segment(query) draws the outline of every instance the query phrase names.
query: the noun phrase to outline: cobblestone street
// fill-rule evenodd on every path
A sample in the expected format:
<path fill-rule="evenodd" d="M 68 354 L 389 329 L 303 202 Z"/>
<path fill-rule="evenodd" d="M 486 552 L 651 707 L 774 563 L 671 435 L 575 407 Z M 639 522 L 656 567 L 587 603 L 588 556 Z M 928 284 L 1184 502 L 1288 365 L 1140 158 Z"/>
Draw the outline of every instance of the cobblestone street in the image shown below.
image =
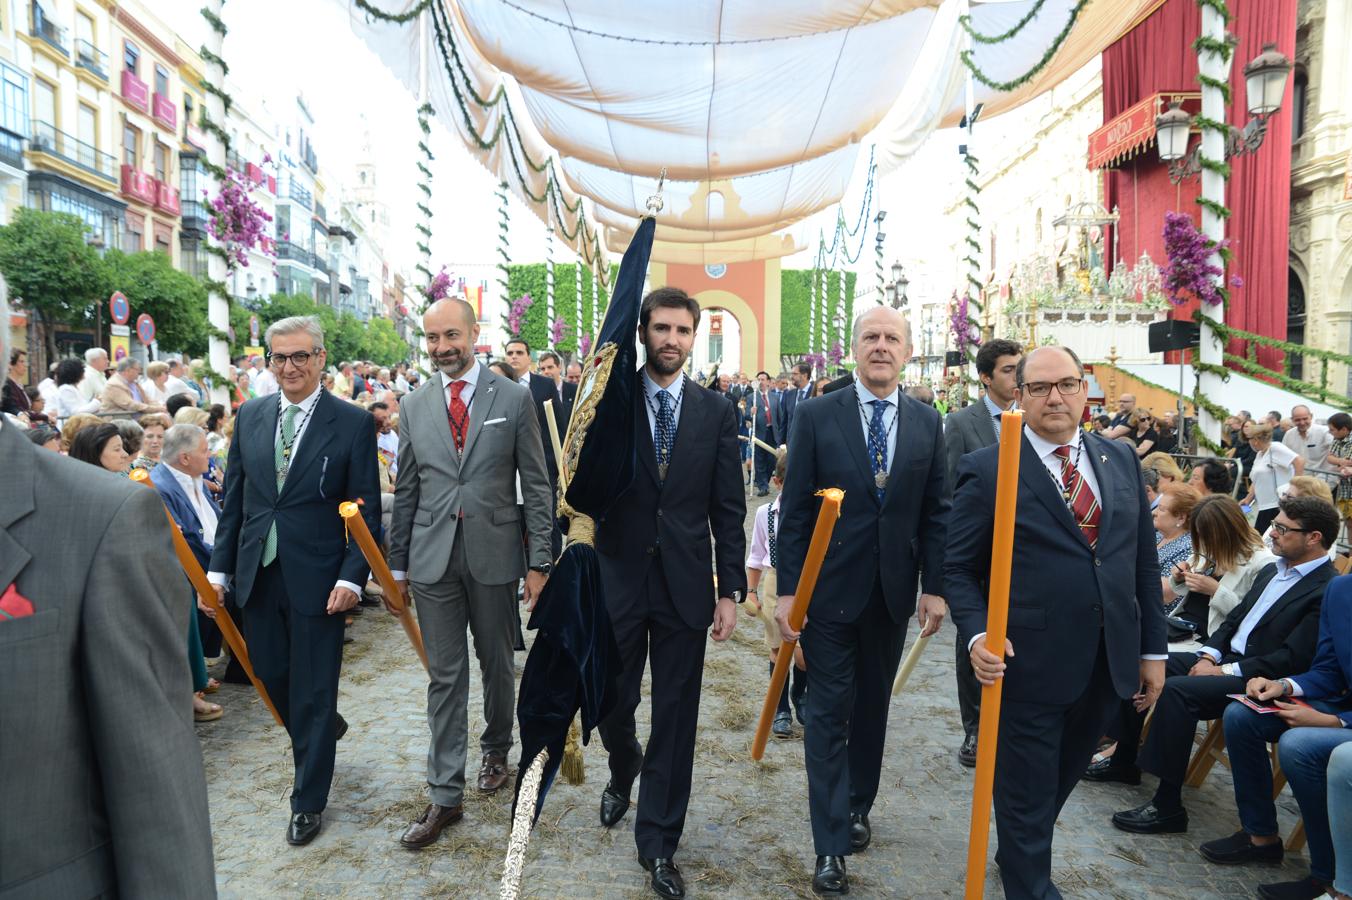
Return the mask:
<path fill-rule="evenodd" d="M 469 781 L 464 820 L 448 829 L 433 847 L 417 853 L 401 849 L 397 837 L 426 802 L 424 776 L 428 741 L 423 672 L 398 623 L 379 609 L 368 609 L 351 630 L 357 640 L 347 647 L 339 707 L 352 727 L 338 748 L 337 772 L 321 835 L 308 847 L 292 848 L 284 842 L 292 768 L 287 740 L 249 689 L 226 684 L 214 698 L 227 708 L 223 720 L 199 726 L 208 776 L 220 894 L 230 898 L 353 897 L 496 898 L 507 837 L 511 790 L 486 799 L 472 790 L 482 718 L 476 666 L 471 686 Z M 708 647 L 691 806 L 679 855 L 690 898 L 810 898 L 812 852 L 801 739 L 771 742 L 762 764 L 750 761 L 749 746 L 768 677 L 761 624 L 743 614 L 732 640 Z M 881 791 L 872 815 L 873 846 L 848 860 L 852 897 L 959 897 L 962 893 L 972 777 L 956 760 L 961 731 L 953 681 L 953 628 L 947 623 L 929 646 L 905 696 L 893 700 Z M 1202 788 L 1184 792 L 1193 825 L 1191 834 L 1140 838 L 1114 830 L 1110 813 L 1146 802 L 1155 782 L 1150 776 L 1141 787 L 1082 784 L 1071 797 L 1057 829 L 1054 878 L 1067 898 L 1251 898 L 1256 884 L 1303 876 L 1307 870 L 1303 853 L 1276 869 L 1226 869 L 1207 864 L 1195 846 L 1238 828 L 1229 774 L 1218 765 Z M 652 897 L 635 857 L 632 812 L 611 832 L 599 827 L 596 811 L 608 771 L 598 737 L 586 751 L 586 784 L 556 782 L 529 846 L 524 896 L 604 900 Z M 1279 803 L 1283 834 L 1294 825 L 1296 809 L 1288 791 Z M 987 897 L 1000 897 L 994 865 L 988 873 Z M 643 733 L 647 722 L 646 684 L 638 722 Z"/>

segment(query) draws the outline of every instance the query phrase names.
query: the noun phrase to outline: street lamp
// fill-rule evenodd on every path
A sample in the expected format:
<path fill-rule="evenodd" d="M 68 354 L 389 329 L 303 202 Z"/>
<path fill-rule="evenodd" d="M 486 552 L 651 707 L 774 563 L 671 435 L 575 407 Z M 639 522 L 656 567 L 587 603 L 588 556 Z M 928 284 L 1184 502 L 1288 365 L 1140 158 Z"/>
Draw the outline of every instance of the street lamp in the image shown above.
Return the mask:
<path fill-rule="evenodd" d="M 1266 135 L 1268 118 L 1281 108 L 1287 76 L 1292 68 L 1291 60 L 1278 51 L 1275 44 L 1270 43 L 1265 45 L 1262 53 L 1245 66 L 1247 105 L 1252 119 L 1241 129 L 1228 125 L 1225 141 L 1226 159 L 1255 152 L 1260 148 Z M 1170 108 L 1156 117 L 1157 145 L 1160 159 L 1168 164 L 1170 180 L 1175 184 L 1200 173 L 1200 143 L 1189 152 L 1188 147 L 1193 118 L 1181 108 L 1178 101 L 1172 101 Z"/>

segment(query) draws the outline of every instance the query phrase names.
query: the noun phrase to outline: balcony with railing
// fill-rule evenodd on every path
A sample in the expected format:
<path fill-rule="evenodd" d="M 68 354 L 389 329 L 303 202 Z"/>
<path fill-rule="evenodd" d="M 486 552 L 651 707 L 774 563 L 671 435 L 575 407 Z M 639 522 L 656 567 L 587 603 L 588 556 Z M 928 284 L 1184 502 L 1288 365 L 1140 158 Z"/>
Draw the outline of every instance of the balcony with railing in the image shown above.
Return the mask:
<path fill-rule="evenodd" d="M 108 59 L 107 54 L 100 50 L 87 40 L 78 38 L 75 42 L 75 66 L 89 71 L 105 82 L 108 81 Z"/>
<path fill-rule="evenodd" d="M 31 6 L 31 35 L 41 40 L 65 56 L 69 56 L 67 29 L 56 24 L 48 15 L 39 3 L 33 2 Z"/>
<path fill-rule="evenodd" d="M 329 261 L 323 256 L 317 253 L 315 257 L 314 267 L 328 277 L 330 270 Z"/>
<path fill-rule="evenodd" d="M 155 209 L 177 216 L 181 211 L 179 190 L 163 182 L 155 181 L 156 194 L 154 203 Z"/>
<path fill-rule="evenodd" d="M 158 183 L 152 176 L 124 163 L 121 167 L 121 192 L 124 197 L 136 200 L 151 206 L 155 205 L 158 195 Z"/>
<path fill-rule="evenodd" d="M 313 268 L 315 261 L 315 256 L 303 247 L 288 241 L 277 241 L 276 246 L 278 260 L 291 260 Z"/>
<path fill-rule="evenodd" d="M 176 129 L 177 123 L 177 109 L 171 98 L 157 92 L 153 94 L 151 111 L 153 119 L 171 130 Z"/>
<path fill-rule="evenodd" d="M 0 126 L 0 162 L 20 170 L 24 168 L 23 152 L 25 139 L 22 135 L 4 128 Z"/>
<path fill-rule="evenodd" d="M 313 207 L 313 196 L 311 192 L 293 180 L 289 183 L 288 197 L 308 210 Z"/>
<path fill-rule="evenodd" d="M 181 204 L 182 228 L 184 232 L 205 232 L 208 222 L 208 214 L 204 203 L 196 199 L 183 199 Z"/>
<path fill-rule="evenodd" d="M 114 184 L 119 180 L 116 159 L 110 154 L 104 153 L 66 133 L 59 130 L 48 122 L 33 122 L 33 133 L 30 140 L 30 150 L 51 155 L 89 171 Z"/>
<path fill-rule="evenodd" d="M 149 112 L 150 106 L 150 92 L 147 83 L 138 78 L 133 72 L 124 69 L 121 74 L 120 87 L 120 94 L 125 103 L 135 109 L 145 112 Z"/>

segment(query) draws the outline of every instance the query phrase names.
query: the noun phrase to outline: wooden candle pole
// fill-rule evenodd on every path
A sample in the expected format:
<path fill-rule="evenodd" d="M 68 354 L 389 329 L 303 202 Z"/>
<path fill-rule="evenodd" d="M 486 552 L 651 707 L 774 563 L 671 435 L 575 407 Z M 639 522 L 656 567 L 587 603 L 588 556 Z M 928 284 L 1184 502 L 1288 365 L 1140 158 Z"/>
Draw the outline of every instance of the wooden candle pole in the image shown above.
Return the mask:
<path fill-rule="evenodd" d="M 788 616 L 790 627 L 796 631 L 801 630 L 833 531 L 840 512 L 845 491 L 831 487 L 817 494 L 822 497 L 822 503 L 798 583 L 793 606 Z M 796 641 L 783 641 L 780 646 L 752 747 L 752 759 L 759 761 L 763 756 L 774 715 L 792 662 Z"/>
<path fill-rule="evenodd" d="M 919 637 L 912 646 L 896 675 L 892 688 L 892 695 L 896 696 L 901 693 L 918 663 L 920 657 L 923 653 L 932 635 Z"/>
<path fill-rule="evenodd" d="M 377 581 L 383 590 L 386 602 L 398 618 L 426 671 L 428 668 L 428 661 L 419 627 L 410 610 L 403 602 L 403 595 L 394 579 L 391 571 L 360 513 L 360 506 L 357 502 L 348 501 L 339 504 L 339 512 L 350 534 L 354 535 Z"/>
<path fill-rule="evenodd" d="M 186 541 L 177 523 L 166 508 L 165 513 L 169 522 L 171 534 L 177 558 L 194 589 L 216 613 L 214 620 L 233 656 L 237 660 L 279 726 L 286 727 L 261 681 L 256 677 L 251 664 L 244 639 L 228 613 L 218 600 L 216 592 Z M 131 481 L 141 483 L 152 490 L 156 488 L 145 469 L 133 469 L 129 476 Z M 195 607 L 189 615 L 197 615 Z"/>
<path fill-rule="evenodd" d="M 1004 412 L 1002 417 L 990 575 L 986 647 L 991 653 L 1003 657 L 1006 637 L 1021 445 L 1023 431 L 1021 411 Z M 1003 680 L 999 679 L 982 689 L 978 744 L 969 839 L 965 900 L 982 900 L 985 883 L 992 797 Z"/>

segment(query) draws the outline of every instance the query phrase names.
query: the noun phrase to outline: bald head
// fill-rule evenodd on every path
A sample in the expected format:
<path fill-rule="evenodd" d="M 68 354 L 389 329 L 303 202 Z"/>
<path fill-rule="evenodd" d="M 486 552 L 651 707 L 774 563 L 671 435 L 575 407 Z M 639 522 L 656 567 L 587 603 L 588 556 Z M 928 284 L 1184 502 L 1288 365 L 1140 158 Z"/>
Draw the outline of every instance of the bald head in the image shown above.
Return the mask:
<path fill-rule="evenodd" d="M 899 311 L 890 307 L 883 306 L 871 308 L 857 317 L 854 324 L 852 347 L 856 363 L 856 372 L 860 382 L 877 397 L 887 399 L 896 389 L 901 369 L 910 358 L 911 340 L 909 323 Z"/>
<path fill-rule="evenodd" d="M 451 297 L 439 299 L 430 304 L 424 314 L 424 330 L 432 331 L 434 324 L 439 326 L 446 321 L 447 317 L 458 318 L 460 326 L 467 330 L 476 324 L 476 313 L 472 305 L 460 298 Z"/>

